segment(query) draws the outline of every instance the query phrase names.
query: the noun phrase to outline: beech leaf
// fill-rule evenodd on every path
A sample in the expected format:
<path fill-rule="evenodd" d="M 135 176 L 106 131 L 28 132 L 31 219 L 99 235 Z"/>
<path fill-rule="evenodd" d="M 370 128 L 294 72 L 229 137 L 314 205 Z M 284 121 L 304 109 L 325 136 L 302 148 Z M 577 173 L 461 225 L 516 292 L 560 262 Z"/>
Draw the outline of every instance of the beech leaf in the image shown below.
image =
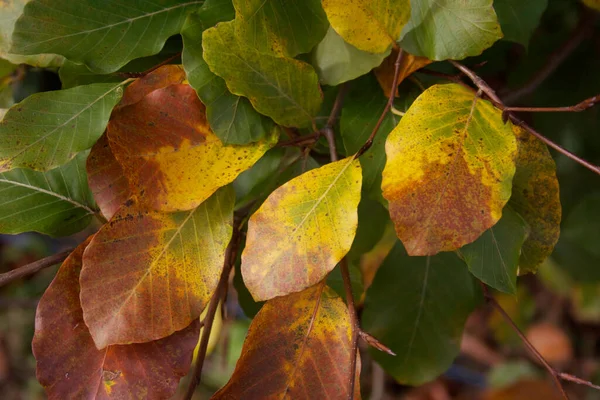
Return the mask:
<path fill-rule="evenodd" d="M 45 389 L 49 399 L 61 400 L 69 398 L 122 399 L 142 398 L 151 400 L 169 398 L 174 395 L 180 379 L 187 374 L 199 333 L 199 320 L 193 321 L 188 327 L 161 340 L 138 344 L 111 346 L 101 350 L 96 349 L 84 320 L 79 298 L 79 277 L 82 266 L 82 255 L 89 239 L 67 258 L 41 299 L 36 312 L 35 331 L 32 347 L 37 363 L 37 378 Z"/>
<path fill-rule="evenodd" d="M 401 30 L 408 21 L 411 14 L 411 1 L 407 0 L 323 0 L 322 4 L 332 27 L 344 40 L 359 49 L 373 53 L 382 53 L 389 49 L 400 37 Z"/>
<path fill-rule="evenodd" d="M 65 165 L 46 172 L 41 172 L 24 169 L 18 169 L 0 174 L 0 233 L 16 234 L 31 231 L 35 231 L 53 236 L 65 236 L 78 232 L 88 225 L 96 211 L 96 206 L 89 188 L 85 173 L 85 163 L 88 152 L 82 152 Z"/>
<path fill-rule="evenodd" d="M 239 359 L 232 377 L 227 384 L 212 397 L 213 400 L 228 399 L 263 399 L 267 400 L 287 398 L 294 399 L 347 399 L 351 360 L 351 324 L 346 305 L 332 290 L 322 283 L 300 292 L 268 301 L 254 318 L 250 327 Z M 360 400 L 360 384 L 357 376 L 353 399 Z M 360 363 L 357 359 L 356 376 L 360 375 Z"/>
<path fill-rule="evenodd" d="M 501 112 L 488 102 L 477 97 L 472 91 L 457 84 L 434 85 L 418 97 L 397 126 L 388 137 L 386 144 L 387 163 L 383 172 L 382 187 L 384 197 L 388 200 L 390 213 L 398 235 L 410 255 L 432 255 L 442 251 L 452 251 L 472 242 L 499 220 L 502 214 L 502 209 L 510 197 L 517 150 L 516 140 L 511 128 L 502 121 Z"/>
<path fill-rule="evenodd" d="M 391 54 L 387 57 L 379 67 L 374 70 L 374 73 L 386 97 L 389 98 L 392 88 L 395 72 L 395 63 L 398 56 L 398 50 L 393 50 Z M 409 76 L 416 71 L 433 62 L 425 57 L 415 56 L 405 51 L 404 52 L 401 61 L 397 83 L 398 86 Z M 394 96 L 399 97 L 398 87 Z"/>
<path fill-rule="evenodd" d="M 242 256 L 242 272 L 245 284 L 256 301 L 265 300 L 278 296 L 300 291 L 321 281 L 349 251 L 355 235 L 357 226 L 357 209 L 360 198 L 362 178 L 360 163 L 352 156 L 307 172 L 291 180 L 271 193 L 265 202 L 249 219 L 246 246 Z"/>
<path fill-rule="evenodd" d="M 153 209 L 166 211 L 187 210 L 194 208 L 210 196 L 219 188 L 231 182 L 243 171 L 250 168 L 277 140 L 276 130 L 265 140 L 246 146 L 224 146 L 210 129 L 206 120 L 205 109 L 190 85 L 180 84 L 155 90 L 136 103 L 120 108 L 114 112 L 108 127 L 108 137 L 113 153 L 123 168 L 133 194 L 138 196 L 139 200 Z"/>
<path fill-rule="evenodd" d="M 57 167 L 69 161 L 79 152 L 90 148 L 104 132 L 112 110 L 123 94 L 122 83 L 89 84 L 65 90 L 36 93 L 10 108 L 0 123 L 0 172 L 21 167 L 44 171 Z"/>
<path fill-rule="evenodd" d="M 95 236 L 85 252 L 81 277 L 81 301 L 85 321 L 98 349 L 114 344 L 126 344 L 160 339 L 182 329 L 199 317 L 216 287 L 224 262 L 225 251 L 232 233 L 234 194 L 229 188 L 223 188 L 198 207 L 187 212 L 165 213 L 141 210 L 134 201 L 128 201 Z"/>
<path fill-rule="evenodd" d="M 309 126 L 318 112 L 322 101 L 322 95 L 319 87 L 317 74 L 309 64 L 295 59 L 278 57 L 272 54 L 262 53 L 239 40 L 234 33 L 234 21 L 222 23 L 203 32 L 204 59 L 214 73 L 224 79 L 231 93 L 248 98 L 257 111 L 272 118 L 276 123 L 286 126 L 302 127 Z"/>
<path fill-rule="evenodd" d="M 542 16 L 548 5 L 548 0 L 531 0 L 527 1 L 515 0 L 494 0 L 494 8 L 496 13 L 504 35 L 503 39 L 521 44 L 527 49 L 531 37 L 538 25 Z"/>

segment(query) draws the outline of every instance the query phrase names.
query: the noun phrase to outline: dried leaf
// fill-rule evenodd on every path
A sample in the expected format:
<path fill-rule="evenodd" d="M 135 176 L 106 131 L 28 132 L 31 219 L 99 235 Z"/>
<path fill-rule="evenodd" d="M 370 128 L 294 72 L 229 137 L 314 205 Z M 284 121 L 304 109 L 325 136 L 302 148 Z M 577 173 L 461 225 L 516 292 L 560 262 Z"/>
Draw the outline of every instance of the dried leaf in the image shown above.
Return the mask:
<path fill-rule="evenodd" d="M 390 55 L 385 59 L 381 65 L 374 70 L 374 73 L 387 98 L 389 98 L 391 91 L 395 73 L 395 63 L 398 56 L 398 50 L 394 49 Z M 416 56 L 404 51 L 400 66 L 397 84 L 399 86 L 402 82 L 406 78 L 416 71 L 433 62 L 425 57 Z M 395 96 L 399 97 L 398 89 L 397 86 Z"/>
<path fill-rule="evenodd" d="M 186 79 L 186 75 L 182 65 L 165 65 L 146 75 L 137 79 L 127 87 L 123 96 L 117 108 L 124 107 L 138 102 L 155 90 L 176 84 L 182 84 Z"/>

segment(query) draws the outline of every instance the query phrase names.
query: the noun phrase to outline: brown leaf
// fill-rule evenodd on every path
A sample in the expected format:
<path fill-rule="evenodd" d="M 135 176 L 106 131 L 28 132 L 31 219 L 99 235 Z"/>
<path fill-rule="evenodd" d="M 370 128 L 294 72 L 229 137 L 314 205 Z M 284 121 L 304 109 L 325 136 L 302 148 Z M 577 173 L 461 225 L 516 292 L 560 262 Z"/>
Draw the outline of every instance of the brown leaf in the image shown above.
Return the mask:
<path fill-rule="evenodd" d="M 483 396 L 483 400 L 531 400 L 535 399 L 546 400 L 559 400 L 563 398 L 551 382 L 541 380 L 522 380 L 508 387 L 499 389 L 493 389 L 486 392 Z"/>
<path fill-rule="evenodd" d="M 186 328 L 166 338 L 157 341 L 139 344 L 111 346 L 101 350 L 97 350 L 83 319 L 83 314 L 79 301 L 79 277 L 82 266 L 82 254 L 91 239 L 89 239 L 75 250 L 65 261 L 40 301 L 36 314 L 35 333 L 32 346 L 37 362 L 37 377 L 46 390 L 49 399 L 163 399 L 171 397 L 175 392 L 180 378 L 186 375 L 190 366 L 193 351 L 198 339 L 199 325 L 198 319 Z"/>
<path fill-rule="evenodd" d="M 119 108 L 136 103 L 155 90 L 160 89 L 175 84 L 182 84 L 186 79 L 186 75 L 182 65 L 165 65 L 150 73 L 136 80 L 128 86 L 117 108 Z"/>
<path fill-rule="evenodd" d="M 389 98 L 395 73 L 395 62 L 398 56 L 398 50 L 393 49 L 392 53 L 386 58 L 380 66 L 374 69 L 374 72 L 377 79 L 384 92 L 385 96 Z M 399 86 L 402 81 L 416 71 L 434 62 L 425 57 L 415 56 L 405 51 L 401 61 L 397 86 Z M 398 97 L 399 93 L 397 87 L 395 96 Z"/>
<path fill-rule="evenodd" d="M 213 400 L 224 399 L 264 400 L 277 399 L 335 399 L 346 400 L 350 367 L 351 345 L 351 326 L 345 303 L 330 289 L 322 283 L 300 292 L 268 301 L 254 319 L 251 325 L 232 378 L 221 390 L 214 395 Z M 357 359 L 357 374 L 354 399 L 361 399 L 358 377 L 360 373 L 360 364 Z"/>
<path fill-rule="evenodd" d="M 561 328 L 549 323 L 539 323 L 530 327 L 526 333 L 526 337 L 531 343 L 548 362 L 554 365 L 568 363 L 573 357 L 573 350 L 570 338 L 566 334 Z"/>
<path fill-rule="evenodd" d="M 105 133 L 92 148 L 87 160 L 86 168 L 87 172 L 89 185 L 95 200 L 105 218 L 110 219 L 124 202 L 129 198 L 129 188 L 127 180 L 123 174 L 123 170 L 115 158 L 110 148 L 107 137 Z"/>

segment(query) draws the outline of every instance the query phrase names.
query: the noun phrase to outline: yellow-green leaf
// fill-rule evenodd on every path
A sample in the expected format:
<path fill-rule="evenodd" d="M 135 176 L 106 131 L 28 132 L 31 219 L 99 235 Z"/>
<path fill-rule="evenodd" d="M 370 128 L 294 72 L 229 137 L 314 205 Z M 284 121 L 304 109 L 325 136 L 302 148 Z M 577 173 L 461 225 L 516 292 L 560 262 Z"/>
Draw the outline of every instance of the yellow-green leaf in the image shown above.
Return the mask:
<path fill-rule="evenodd" d="M 381 53 L 385 51 L 400 38 L 402 27 L 408 22 L 411 11 L 410 0 L 323 0 L 322 4 L 331 25 L 344 40 L 359 49 L 373 53 Z"/>
<path fill-rule="evenodd" d="M 503 207 L 511 196 L 511 183 L 515 170 L 516 140 L 510 126 L 503 123 L 501 113 L 488 102 L 476 97 L 474 92 L 456 84 L 434 85 L 418 97 L 386 141 L 387 162 L 383 172 L 382 187 L 384 197 L 388 200 L 390 213 L 398 235 L 410 255 L 432 255 L 442 251 L 455 250 L 473 241 L 500 219 Z"/>
<path fill-rule="evenodd" d="M 84 254 L 80 281 L 81 287 L 81 302 L 85 321 L 98 349 L 113 344 L 123 344 L 143 342 L 160 339 L 186 327 L 201 314 L 216 287 L 224 263 L 225 251 L 232 233 L 234 194 L 229 188 L 223 188 L 198 207 L 187 212 L 167 213 L 141 210 L 134 200 L 129 200 L 94 237 Z"/>
<path fill-rule="evenodd" d="M 518 154 L 511 198 L 509 203 L 513 209 L 519 213 L 530 226 L 530 233 L 523 245 L 519 262 L 519 273 L 535 272 L 542 263 L 552 252 L 560 234 L 561 211 L 559 184 L 556 175 L 556 166 L 545 144 L 520 127 L 512 126 L 518 141 Z"/>
<path fill-rule="evenodd" d="M 309 64 L 295 59 L 279 57 L 259 51 L 240 41 L 234 33 L 235 21 L 224 23 L 203 32 L 204 59 L 213 72 L 224 79 L 230 91 L 234 94 L 248 98 L 257 111 L 272 118 L 277 123 L 286 126 L 304 127 L 310 125 L 320 108 L 322 97 L 316 72 Z"/>
<path fill-rule="evenodd" d="M 242 272 L 245 283 L 255 300 L 263 300 L 300 291 L 321 281 L 345 255 L 351 247 L 357 227 L 357 209 L 360 198 L 362 175 L 359 161 L 350 157 L 310 171 L 288 182 L 273 192 L 265 202 L 249 220 L 246 245 L 242 258 Z"/>

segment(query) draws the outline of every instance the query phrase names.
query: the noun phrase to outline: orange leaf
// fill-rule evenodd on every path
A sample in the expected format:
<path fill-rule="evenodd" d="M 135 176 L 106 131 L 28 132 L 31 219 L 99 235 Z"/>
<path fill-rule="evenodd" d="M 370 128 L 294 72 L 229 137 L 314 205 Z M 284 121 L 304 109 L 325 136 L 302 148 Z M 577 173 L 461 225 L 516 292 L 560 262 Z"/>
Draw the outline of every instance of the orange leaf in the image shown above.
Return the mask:
<path fill-rule="evenodd" d="M 136 103 L 155 90 L 175 84 L 182 84 L 186 79 L 186 75 L 182 65 L 165 65 L 150 73 L 142 77 L 137 79 L 127 87 L 121 100 L 117 108 L 124 107 Z"/>
<path fill-rule="evenodd" d="M 153 91 L 137 103 L 119 109 L 114 112 L 108 126 L 108 137 L 113 153 L 123 168 L 133 194 L 137 196 L 140 202 L 154 209 L 166 211 L 189 210 L 200 204 L 219 188 L 231 182 L 243 171 L 249 168 L 269 149 L 276 139 L 274 134 L 268 140 L 241 146 L 225 146 L 211 130 L 206 119 L 205 108 L 191 87 L 182 83 Z"/>
<path fill-rule="evenodd" d="M 85 252 L 81 277 L 81 301 L 85 321 L 98 348 L 103 348 L 108 345 L 145 342 L 165 337 L 183 328 L 199 317 L 215 289 L 224 263 L 225 251 L 232 233 L 234 194 L 230 188 L 223 188 L 197 208 L 186 212 L 164 213 L 141 210 L 134 200 L 127 201 L 109 222 L 99 230 Z"/>
<path fill-rule="evenodd" d="M 374 69 L 374 72 L 377 79 L 384 92 L 385 96 L 389 98 L 393 82 L 395 71 L 395 62 L 398 56 L 398 50 L 394 49 L 390 55 L 386 58 L 380 66 Z M 405 51 L 401 61 L 397 86 L 399 86 L 402 81 L 416 71 L 433 62 L 426 57 L 416 56 Z M 397 87 L 395 97 L 399 96 Z"/>
<path fill-rule="evenodd" d="M 534 399 L 555 400 L 559 400 L 563 398 L 550 381 L 540 380 L 523 380 L 505 388 L 487 390 L 482 397 L 482 400 L 529 400 Z"/>
<path fill-rule="evenodd" d="M 111 150 L 105 133 L 92 148 L 87 160 L 86 168 L 87 172 L 89 185 L 95 199 L 101 211 L 105 218 L 110 219 L 124 202 L 129 198 L 129 186 L 122 169 L 115 158 Z"/>
<path fill-rule="evenodd" d="M 231 379 L 221 390 L 214 395 L 213 400 L 224 399 L 259 399 L 263 400 L 278 399 L 346 399 L 351 360 L 351 324 L 345 303 L 331 290 L 322 283 L 300 292 L 268 301 L 254 318 L 243 346 L 242 353 Z M 360 371 L 360 363 L 357 359 L 357 374 L 354 399 L 360 399 L 359 377 Z"/>
<path fill-rule="evenodd" d="M 104 399 L 116 398 L 121 399 L 127 398 L 162 399 L 171 397 L 175 392 L 180 378 L 186 375 L 190 366 L 193 351 L 198 339 L 199 329 L 199 320 L 195 321 L 188 327 L 166 338 L 153 342 L 120 346 L 110 346 L 102 350 L 97 350 L 83 319 L 83 315 L 79 300 L 79 277 L 82 266 L 82 255 L 89 239 L 75 250 L 62 265 L 53 281 L 46 291 L 39 303 L 36 315 L 35 333 L 32 346 L 37 362 L 37 377 L 46 390 L 49 399 L 87 398 Z"/>

